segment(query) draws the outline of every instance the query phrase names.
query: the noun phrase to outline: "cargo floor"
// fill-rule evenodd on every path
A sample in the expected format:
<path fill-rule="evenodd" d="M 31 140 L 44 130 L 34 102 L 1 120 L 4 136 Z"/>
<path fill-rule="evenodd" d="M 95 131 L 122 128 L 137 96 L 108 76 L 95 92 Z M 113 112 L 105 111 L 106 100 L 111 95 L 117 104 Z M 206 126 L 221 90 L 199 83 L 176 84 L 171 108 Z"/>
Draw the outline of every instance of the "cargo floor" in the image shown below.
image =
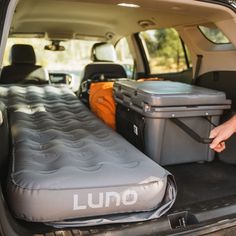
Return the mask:
<path fill-rule="evenodd" d="M 232 165 L 228 164 L 218 161 L 213 161 L 215 162 L 199 164 L 198 163 L 178 165 L 166 167 L 175 177 L 177 185 L 178 192 L 176 201 L 172 210 L 186 209 L 198 206 L 202 205 L 210 205 L 206 203 L 220 204 L 218 203 L 224 201 L 232 202 L 232 199 L 235 199 L 236 193 L 236 165 Z"/>

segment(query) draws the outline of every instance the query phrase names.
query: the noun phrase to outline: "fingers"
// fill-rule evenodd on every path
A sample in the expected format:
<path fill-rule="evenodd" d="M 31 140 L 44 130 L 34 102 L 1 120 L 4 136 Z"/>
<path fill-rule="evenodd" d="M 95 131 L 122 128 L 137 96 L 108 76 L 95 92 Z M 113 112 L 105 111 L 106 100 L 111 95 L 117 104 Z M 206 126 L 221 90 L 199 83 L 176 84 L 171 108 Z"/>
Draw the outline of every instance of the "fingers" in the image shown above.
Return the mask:
<path fill-rule="evenodd" d="M 225 139 L 223 134 L 221 134 L 222 130 L 217 127 L 218 128 L 213 129 L 211 132 L 209 137 L 214 139 L 213 140 L 211 144 L 210 143 L 210 148 L 217 152 L 222 152 L 225 148 L 225 143 L 224 141 Z"/>
<path fill-rule="evenodd" d="M 224 141 L 223 136 L 216 136 L 216 137 L 212 142 L 210 145 L 210 148 L 213 149 L 214 149 Z"/>
<path fill-rule="evenodd" d="M 211 130 L 209 138 L 215 138 L 216 137 L 218 133 L 218 129 L 217 128 L 213 128 L 215 129 Z"/>
<path fill-rule="evenodd" d="M 236 131 L 236 115 L 229 120 L 215 128 L 210 132 L 210 136 L 209 137 L 213 139 L 212 143 L 210 144 L 210 148 L 214 149 L 215 151 L 220 152 L 224 150 L 225 148 L 225 143 L 224 141 L 231 137 Z"/>
<path fill-rule="evenodd" d="M 221 152 L 226 148 L 225 143 L 226 142 L 223 142 L 219 143 L 219 144 L 215 146 L 216 147 L 212 149 L 217 152 Z"/>

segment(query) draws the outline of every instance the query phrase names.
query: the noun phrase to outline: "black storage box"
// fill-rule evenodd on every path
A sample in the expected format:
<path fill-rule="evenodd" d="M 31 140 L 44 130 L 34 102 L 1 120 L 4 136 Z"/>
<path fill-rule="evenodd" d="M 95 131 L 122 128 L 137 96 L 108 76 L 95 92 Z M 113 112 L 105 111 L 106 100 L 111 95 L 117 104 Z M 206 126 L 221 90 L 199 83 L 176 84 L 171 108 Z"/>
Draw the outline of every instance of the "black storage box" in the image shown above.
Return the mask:
<path fill-rule="evenodd" d="M 143 82 L 129 81 L 121 81 L 114 84 L 114 94 L 117 105 L 116 121 L 117 123 L 117 131 L 125 137 L 129 141 L 158 163 L 162 165 L 168 165 L 182 163 L 204 161 L 212 161 L 214 157 L 214 152 L 208 147 L 211 141 L 208 137 L 212 128 L 219 124 L 219 118 L 223 111 L 230 108 L 231 101 L 226 99 L 226 95 L 222 92 L 176 82 L 166 81 L 147 81 Z"/>

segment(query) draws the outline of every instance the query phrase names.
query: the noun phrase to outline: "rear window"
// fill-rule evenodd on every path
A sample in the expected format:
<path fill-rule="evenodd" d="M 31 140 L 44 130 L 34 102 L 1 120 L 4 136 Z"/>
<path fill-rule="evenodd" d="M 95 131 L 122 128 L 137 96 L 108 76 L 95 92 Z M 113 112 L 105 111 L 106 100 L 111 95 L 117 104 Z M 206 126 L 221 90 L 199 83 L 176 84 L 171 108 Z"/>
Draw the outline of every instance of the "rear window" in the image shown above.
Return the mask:
<path fill-rule="evenodd" d="M 208 27 L 204 26 L 199 26 L 199 29 L 204 36 L 211 42 L 217 44 L 225 44 L 230 43 L 230 41 L 224 34 L 221 30 L 215 27 L 213 28 Z"/>

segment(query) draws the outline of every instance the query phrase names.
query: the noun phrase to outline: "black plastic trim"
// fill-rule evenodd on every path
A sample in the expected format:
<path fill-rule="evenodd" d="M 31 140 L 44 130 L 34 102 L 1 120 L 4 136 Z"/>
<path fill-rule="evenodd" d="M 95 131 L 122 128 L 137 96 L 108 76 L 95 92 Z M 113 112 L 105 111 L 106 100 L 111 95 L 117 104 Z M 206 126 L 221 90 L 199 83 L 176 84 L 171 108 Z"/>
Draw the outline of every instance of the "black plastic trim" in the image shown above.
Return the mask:
<path fill-rule="evenodd" d="M 7 11 L 8 6 L 10 2 L 10 0 L 3 0 L 1 1 L 0 2 L 0 45 L 1 43 L 2 35 L 5 22 L 5 19 Z"/>
<path fill-rule="evenodd" d="M 145 75 L 150 75 L 150 69 L 148 59 L 147 59 L 145 50 L 143 46 L 143 44 L 140 37 L 139 33 L 135 33 L 137 34 L 134 34 L 134 37 L 140 52 L 140 54 L 142 58 L 143 63 L 144 65 Z"/>
<path fill-rule="evenodd" d="M 183 49 L 185 60 L 187 68 L 188 69 L 190 69 L 190 65 L 188 56 L 185 43 L 184 42 L 182 38 L 180 36 L 180 41 Z"/>

